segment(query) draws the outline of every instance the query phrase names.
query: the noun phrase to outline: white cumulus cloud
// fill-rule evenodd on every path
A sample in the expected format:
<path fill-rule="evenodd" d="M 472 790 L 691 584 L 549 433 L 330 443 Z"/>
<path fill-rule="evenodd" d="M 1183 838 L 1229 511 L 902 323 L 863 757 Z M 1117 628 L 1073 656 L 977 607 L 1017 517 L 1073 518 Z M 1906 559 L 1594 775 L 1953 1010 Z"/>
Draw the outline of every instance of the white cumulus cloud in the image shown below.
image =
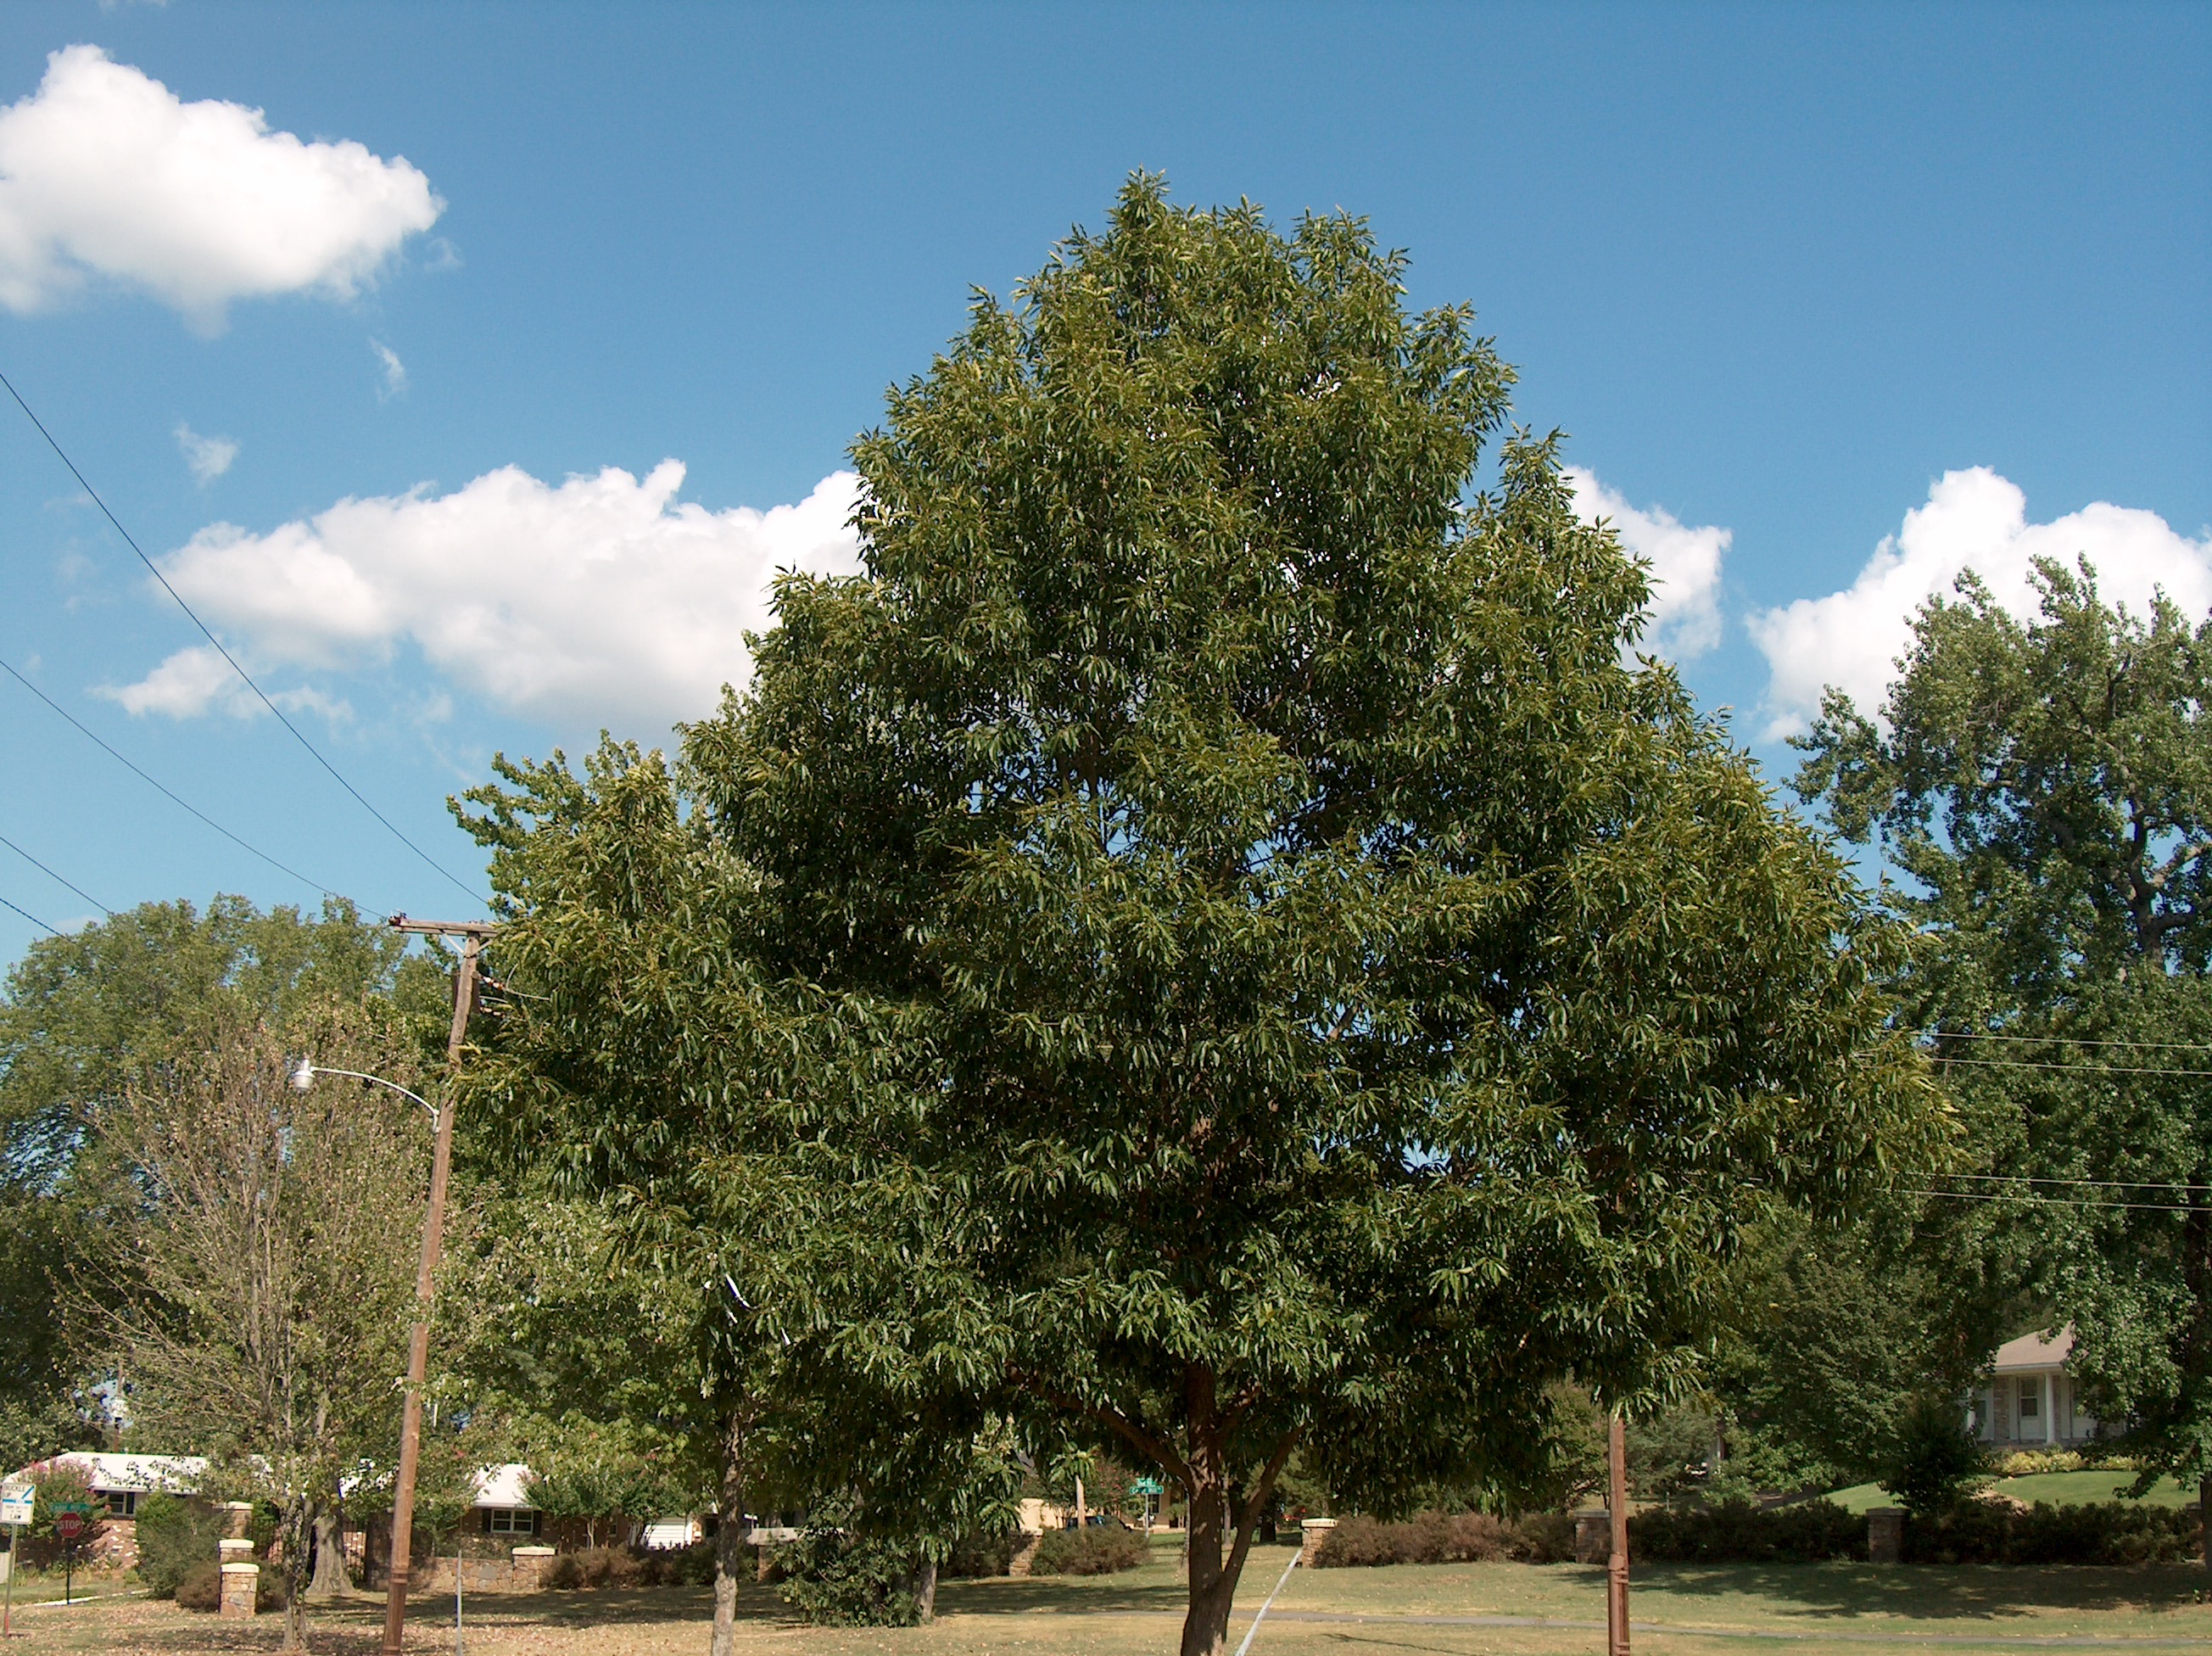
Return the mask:
<path fill-rule="evenodd" d="M 1731 543 L 1732 532 L 1725 527 L 1685 526 L 1661 506 L 1640 510 L 1587 469 L 1570 466 L 1564 473 L 1574 490 L 1577 512 L 1585 523 L 1609 521 L 1626 551 L 1648 562 L 1652 591 L 1649 622 L 1640 648 L 1677 661 L 1690 659 L 1715 648 L 1723 636 L 1719 600 L 1723 559 Z"/>
<path fill-rule="evenodd" d="M 260 534 L 216 523 L 161 560 L 165 575 L 195 608 L 265 662 L 329 670 L 382 660 L 409 642 L 451 680 L 511 710 L 563 725 L 603 724 L 646 734 L 712 712 L 725 682 L 743 682 L 750 668 L 744 636 L 770 625 L 769 581 L 779 568 L 842 575 L 859 569 L 857 539 L 847 526 L 859 484 L 851 472 L 833 472 L 798 504 L 714 512 L 677 500 L 685 467 L 670 459 L 641 479 L 615 467 L 550 485 L 512 466 L 485 474 L 454 492 L 352 499 Z M 195 648 L 171 656 L 140 683 L 110 692 L 134 710 L 182 715 L 238 709 L 234 698 Z"/>
<path fill-rule="evenodd" d="M 203 435 L 193 431 L 188 423 L 180 423 L 173 433 L 188 467 L 196 481 L 204 485 L 225 474 L 237 456 L 240 445 L 228 437 Z"/>
<path fill-rule="evenodd" d="M 2086 555 L 2096 569 L 2101 596 L 2142 613 L 2160 588 L 2187 613 L 2201 618 L 2212 606 L 2212 537 L 2191 540 L 2150 511 L 2097 502 L 2042 525 L 2028 522 L 2024 491 L 1989 467 L 1948 472 L 1931 486 L 1926 504 L 1908 511 L 1899 533 L 1884 538 L 1848 589 L 1757 613 L 1749 619 L 1751 635 L 1767 659 L 1771 675 L 1766 697 L 1769 740 L 1796 733 L 1816 714 L 1824 686 L 1838 686 L 1870 717 L 1885 703 L 1899 661 L 1910 648 L 1912 620 L 1929 597 L 1949 594 L 1960 574 L 1974 571 L 2008 612 L 2024 619 L 2038 612 L 2030 578 L 2033 560 L 2045 557 L 2071 565 Z"/>
<path fill-rule="evenodd" d="M 425 175 L 404 159 L 382 160 L 357 142 L 311 142 L 269 128 L 262 111 L 222 101 L 182 102 L 167 87 L 89 45 L 54 52 L 37 92 L 0 110 L 0 303 L 18 313 L 33 312 L 97 275 L 146 289 L 206 331 L 221 326 L 226 304 L 238 298 L 310 290 L 347 298 L 358 289 L 410 234 L 428 229 L 444 209 Z"/>

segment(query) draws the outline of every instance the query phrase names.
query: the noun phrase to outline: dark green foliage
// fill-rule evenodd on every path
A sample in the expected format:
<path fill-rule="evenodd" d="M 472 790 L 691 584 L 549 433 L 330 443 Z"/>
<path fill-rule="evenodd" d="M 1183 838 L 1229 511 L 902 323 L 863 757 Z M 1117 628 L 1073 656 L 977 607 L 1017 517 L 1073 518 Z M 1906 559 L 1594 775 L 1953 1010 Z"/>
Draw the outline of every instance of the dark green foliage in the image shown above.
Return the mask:
<path fill-rule="evenodd" d="M 76 1543 L 81 1552 L 96 1542 L 105 1527 L 102 1503 L 95 1497 L 87 1475 L 76 1462 L 65 1459 L 54 1462 L 32 1478 L 35 1497 L 33 1520 L 27 1534 L 40 1541 L 58 1539 L 55 1525 L 58 1505 L 73 1503 L 89 1505 L 90 1515 L 84 1519 Z"/>
<path fill-rule="evenodd" d="M 1719 1425 L 1727 1458 L 1701 1482 L 1712 1495 L 1828 1488 L 1876 1476 L 1892 1464 L 1905 1418 L 1921 1396 L 1964 1396 L 1983 1358 L 2004 1332 L 2005 1296 L 1987 1282 L 1971 1235 L 1960 1235 L 1956 1207 L 1922 1215 L 1914 1199 L 1872 1201 L 1850 1224 L 1820 1224 L 1779 1214 L 1754 1231 L 1733 1271 L 1733 1312 L 1724 1326 L 1711 1385 L 1725 1414 Z"/>
<path fill-rule="evenodd" d="M 2018 621 L 1970 575 L 1917 618 L 1914 642 L 1881 726 L 1836 694 L 1809 735 L 1797 786 L 1847 837 L 1876 847 L 1910 877 L 1887 895 L 1925 939 L 1902 986 L 1911 1021 L 1942 1034 L 1943 1075 L 1985 1162 L 1966 1172 L 2020 1178 L 2098 1180 L 2136 1205 L 2082 1206 L 2049 1201 L 1962 1203 L 1990 1270 L 2014 1282 L 2042 1326 L 2071 1321 L 2077 1338 L 2069 1362 L 2088 1413 L 2130 1427 L 2127 1447 L 2142 1458 L 2146 1483 L 2166 1473 L 2212 1488 L 2212 1094 L 2197 1059 L 2212 1034 L 2212 624 L 2161 599 L 2139 615 L 2103 603 L 2090 569 L 2045 561 L 2034 571 L 2039 613 Z M 2008 1189 L 1978 1178 L 1976 1196 Z"/>
<path fill-rule="evenodd" d="M 1425 1511 L 1404 1522 L 1386 1522 L 1358 1513 L 1341 1519 L 1318 1550 L 1315 1565 L 1329 1568 L 1496 1561 L 1510 1556 L 1515 1526 L 1484 1513 Z"/>
<path fill-rule="evenodd" d="M 1763 1508 L 1739 1500 L 1711 1507 L 1683 1509 L 1660 1508 L 1633 1515 L 1629 1522 L 1631 1557 L 1638 1561 L 1719 1563 L 1810 1562 L 1828 1559 L 1866 1559 L 1868 1553 L 1868 1520 L 1830 1501 L 1818 1501 Z"/>
<path fill-rule="evenodd" d="M 786 1603 L 805 1620 L 821 1625 L 915 1626 L 921 1623 L 921 1606 L 916 1590 L 921 1556 L 913 1542 L 862 1534 L 828 1521 L 823 1513 L 793 1541 L 778 1545 L 774 1554 L 782 1577 L 777 1589 Z"/>
<path fill-rule="evenodd" d="M 180 1609 L 212 1613 L 221 1608 L 221 1579 L 219 1562 L 204 1561 L 191 1564 L 179 1578 L 173 1597 Z M 256 1604 L 258 1614 L 284 1610 L 288 1603 L 283 1573 L 264 1562 L 256 1580 Z"/>
<path fill-rule="evenodd" d="M 1959 1502 L 1987 1472 L 1984 1452 L 1963 1422 L 1962 1412 L 1954 1398 L 1938 1396 L 1917 1397 L 1905 1410 L 1880 1476 L 1881 1485 L 1911 1513 L 1935 1513 Z"/>
<path fill-rule="evenodd" d="M 968 329 L 857 445 L 864 575 L 783 581 L 750 689 L 686 733 L 678 764 L 609 744 L 586 766 L 509 764 L 475 800 L 514 922 L 501 943 L 520 996 L 482 1095 L 516 1140 L 668 1220 L 672 1250 L 711 1237 L 731 1327 L 845 1386 L 898 1402 L 910 1440 L 961 1457 L 991 1410 L 1170 1476 L 1188 1494 L 1191 1650 L 1218 1645 L 1249 1542 L 1291 1452 L 1326 1489 L 1387 1511 L 1427 1486 L 1540 1476 L 1549 1383 L 1571 1373 L 1623 1400 L 1680 1385 L 1711 1327 L 1722 1264 L 1767 1203 L 1841 1204 L 1925 1158 L 1942 1133 L 1918 1058 L 1887 1033 L 1881 990 L 1904 947 L 1823 842 L 1773 807 L 1754 768 L 1663 667 L 1632 660 L 1650 586 L 1613 536 L 1580 521 L 1555 441 L 1508 434 L 1510 371 L 1463 307 L 1408 312 L 1405 265 L 1352 218 L 1310 216 L 1279 234 L 1254 208 L 1188 211 L 1137 178 L 1101 234 L 1074 234 L 1008 304 L 979 301 Z M 956 1485 L 908 1462 L 893 1488 Z"/>
<path fill-rule="evenodd" d="M 2203 1541 L 2198 1513 L 2194 1507 L 2169 1508 L 2127 1501 L 2059 1506 L 2039 1502 L 2025 1511 L 2003 1501 L 1968 1501 L 1935 1513 L 1910 1515 L 1905 1527 L 1904 1556 L 1908 1563 L 2115 1566 L 2188 1562 L 2198 1556 Z"/>
<path fill-rule="evenodd" d="M 139 1557 L 137 1571 L 152 1598 L 173 1598 L 188 1569 L 216 1556 L 218 1539 L 227 1532 L 223 1515 L 205 1501 L 164 1494 L 155 1494 L 142 1498 L 137 1506 L 135 1532 Z"/>
<path fill-rule="evenodd" d="M 1113 1525 L 1049 1531 L 1042 1537 L 1031 1563 L 1032 1575 L 1099 1575 L 1116 1573 L 1142 1565 L 1149 1556 L 1148 1544 L 1142 1534 Z"/>
<path fill-rule="evenodd" d="M 1341 1519 L 1318 1550 L 1315 1566 L 1334 1568 L 1510 1560 L 1533 1563 L 1571 1562 L 1574 1556 L 1575 1521 L 1562 1513 L 1529 1513 L 1510 1519 L 1480 1512 L 1427 1509 L 1396 1523 L 1358 1513 Z"/>
<path fill-rule="evenodd" d="M 1012 1556 L 1022 1541 L 1018 1532 L 988 1533 L 971 1531 L 953 1541 L 942 1574 L 955 1579 L 1006 1576 Z"/>

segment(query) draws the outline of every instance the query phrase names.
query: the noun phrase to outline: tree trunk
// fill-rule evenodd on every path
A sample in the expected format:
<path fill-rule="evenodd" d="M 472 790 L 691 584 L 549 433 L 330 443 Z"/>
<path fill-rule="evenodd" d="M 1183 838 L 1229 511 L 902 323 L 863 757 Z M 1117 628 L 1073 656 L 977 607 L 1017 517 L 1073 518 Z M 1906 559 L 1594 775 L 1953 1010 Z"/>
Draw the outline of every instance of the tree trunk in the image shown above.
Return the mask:
<path fill-rule="evenodd" d="M 283 1650 L 288 1653 L 305 1651 L 306 1572 L 311 1514 L 307 1501 L 295 1501 L 284 1515 L 282 1539 L 287 1602 L 284 1608 Z"/>
<path fill-rule="evenodd" d="M 2212 1475 L 2207 1475 L 2199 1481 L 2200 1541 L 2208 1578 L 2212 1578 Z"/>
<path fill-rule="evenodd" d="M 313 1576 L 305 1594 L 312 1601 L 322 1602 L 349 1596 L 353 1587 L 346 1572 L 338 1516 L 335 1510 L 317 1509 L 313 1517 Z"/>
<path fill-rule="evenodd" d="M 933 1556 L 925 1556 L 917 1573 L 916 1584 L 916 1595 L 921 1621 L 925 1624 L 934 1620 L 934 1601 L 939 1576 L 939 1564 Z"/>
<path fill-rule="evenodd" d="M 744 1532 L 743 1453 L 745 1421 L 742 1414 L 733 1410 L 725 1422 L 718 1496 L 714 1598 L 711 1656 L 732 1656 Z"/>

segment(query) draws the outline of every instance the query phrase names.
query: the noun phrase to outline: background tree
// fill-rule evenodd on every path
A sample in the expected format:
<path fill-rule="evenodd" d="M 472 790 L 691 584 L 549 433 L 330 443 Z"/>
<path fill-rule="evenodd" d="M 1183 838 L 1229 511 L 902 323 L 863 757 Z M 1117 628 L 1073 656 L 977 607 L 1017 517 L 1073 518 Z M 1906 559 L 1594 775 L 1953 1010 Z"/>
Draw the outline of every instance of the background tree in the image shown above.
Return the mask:
<path fill-rule="evenodd" d="M 2105 605 L 2086 560 L 2075 570 L 2046 560 L 2036 568 L 2037 616 L 2018 621 L 1971 576 L 1923 609 L 1880 725 L 1831 691 L 1796 785 L 1851 839 L 1878 847 L 1910 880 L 1887 900 L 1928 938 L 1905 985 L 1911 1019 L 1942 1037 L 1944 1078 L 1972 1124 L 1969 1140 L 1990 1175 L 1967 1188 L 1994 1209 L 1993 1245 L 2019 1249 L 2039 1324 L 2074 1324 L 2078 1341 L 2069 1364 L 2095 1416 L 2126 1424 L 2147 1484 L 2167 1472 L 2197 1483 L 2212 1507 L 2212 623 L 2193 623 L 2162 596 L 2142 616 Z M 2101 1181 L 2068 1190 L 2020 1183 L 2027 1179 Z"/>
<path fill-rule="evenodd" d="M 281 1033 L 258 1021 L 229 1028 L 202 1055 L 175 1059 L 132 1083 L 97 1123 L 106 1145 L 131 1167 L 143 1205 L 81 1308 L 95 1350 L 120 1352 L 132 1378 L 134 1428 L 167 1447 L 211 1457 L 210 1486 L 274 1503 L 280 1515 L 289 1591 L 285 1644 L 300 1647 L 311 1542 L 335 1565 L 340 1482 L 364 1462 L 391 1464 L 398 1435 L 393 1380 L 404 1369 L 419 1213 L 427 1179 L 428 1136 L 411 1105 L 329 1083 L 303 1094 L 290 1085 L 287 1052 L 306 1047 L 331 1061 L 408 1080 L 404 1050 L 365 1022 L 358 1008 L 335 1008 L 296 1019 Z"/>
<path fill-rule="evenodd" d="M 750 691 L 686 735 L 682 770 L 611 747 L 586 772 L 516 765 L 476 799 L 532 973 L 526 1020 L 593 1020 L 610 1038 L 547 1047 L 502 1085 L 623 1101 L 568 1154 L 617 1162 L 648 1118 L 652 1155 L 744 1172 L 744 1118 L 764 1121 L 824 1201 L 838 1288 L 878 1278 L 812 1322 L 745 1289 L 889 1397 L 917 1373 L 1032 1407 L 1174 1479 L 1190 1496 L 1188 1653 L 1218 1651 L 1253 1529 L 1293 1452 L 1346 1496 L 1376 1504 L 1532 1454 L 1547 1381 L 1573 1371 L 1620 1401 L 1680 1380 L 1755 1186 L 1793 1200 L 1840 1199 L 1939 1131 L 1915 1059 L 1881 1035 L 1898 941 L 1820 842 L 1771 809 L 1752 768 L 1659 666 L 1628 661 L 1648 588 L 1610 534 L 1580 523 L 1550 442 L 1506 441 L 1493 493 L 1470 493 L 1511 376 L 1462 309 L 1407 314 L 1401 269 L 1354 221 L 1310 217 L 1279 238 L 1254 209 L 1187 212 L 1137 179 L 1102 236 L 1074 236 L 1009 307 L 980 300 L 969 330 L 857 446 L 866 575 L 848 581 L 784 581 Z M 592 879 L 543 881 L 587 854 Z"/>
<path fill-rule="evenodd" d="M 63 1331 L 57 1283 L 97 1276 L 106 1269 L 106 1246 L 129 1231 L 137 1202 L 127 1157 L 114 1154 L 101 1135 L 102 1113 L 175 1055 L 204 1045 L 223 1021 L 258 1017 L 281 1022 L 317 999 L 389 998 L 434 1013 L 441 1001 L 434 964 L 404 955 L 403 939 L 361 920 L 349 904 L 331 903 L 317 918 L 285 906 L 264 911 L 240 898 L 217 896 L 203 912 L 188 903 L 147 904 L 66 936 L 37 941 L 10 971 L 0 998 L 0 1228 L 9 1242 L 0 1259 L 0 1459 L 11 1465 L 63 1449 L 112 1440 L 121 1418 L 112 1412 L 113 1354 L 83 1354 L 92 1367 L 80 1372 Z"/>

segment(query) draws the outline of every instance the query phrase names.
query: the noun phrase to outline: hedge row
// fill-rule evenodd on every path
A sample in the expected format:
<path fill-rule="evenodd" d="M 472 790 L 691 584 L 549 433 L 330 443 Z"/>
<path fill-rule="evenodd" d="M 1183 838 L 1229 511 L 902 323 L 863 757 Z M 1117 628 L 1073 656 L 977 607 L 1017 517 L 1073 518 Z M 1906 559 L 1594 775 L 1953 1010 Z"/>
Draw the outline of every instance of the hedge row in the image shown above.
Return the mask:
<path fill-rule="evenodd" d="M 1141 1534 L 1117 1525 L 1048 1531 L 1042 1537 L 1031 1560 L 1031 1575 L 1097 1575 L 1112 1574 L 1143 1564 L 1149 1556 L 1148 1542 Z"/>
<path fill-rule="evenodd" d="M 2196 1508 L 2166 1508 L 2127 1502 L 2022 1507 L 1974 1500 L 1942 1514 L 1908 1517 L 1905 1528 L 1904 1558 L 1917 1564 L 2121 1565 L 2191 1561 L 2201 1556 L 2201 1526 Z M 1868 1519 L 1826 1500 L 1763 1509 L 1739 1501 L 1694 1510 L 1653 1509 L 1629 1519 L 1631 1557 L 1639 1562 L 1718 1564 L 1863 1561 L 1868 1557 Z M 1328 1567 L 1496 1561 L 1564 1562 L 1573 1557 L 1573 1520 L 1554 1514 L 1510 1521 L 1478 1513 L 1425 1512 L 1399 1524 L 1353 1516 L 1341 1520 L 1318 1552 L 1316 1565 Z"/>
<path fill-rule="evenodd" d="M 1656 1509 L 1632 1516 L 1628 1525 L 1632 1559 L 1680 1562 L 1816 1562 L 1831 1559 L 1864 1560 L 1868 1557 L 1868 1520 L 1829 1501 L 1814 1501 L 1765 1509 L 1739 1500 L 1698 1509 Z"/>
<path fill-rule="evenodd" d="M 2109 1565 L 2188 1562 L 2199 1556 L 2202 1529 L 2196 1507 L 2170 1508 L 2121 1501 L 2062 1506 L 2039 1502 L 2026 1510 L 1992 1501 L 1971 1501 L 1942 1514 L 1910 1516 L 1905 1526 L 1904 1556 L 1908 1562 L 2039 1565 L 2050 1564 Z"/>
<path fill-rule="evenodd" d="M 1314 1563 L 1321 1568 L 1485 1562 L 1509 1559 L 1531 1562 L 1565 1562 L 1573 1556 L 1573 1520 L 1560 1514 L 1535 1514 L 1514 1521 L 1480 1513 L 1425 1511 L 1406 1521 L 1389 1523 L 1358 1514 L 1340 1519 L 1319 1548 Z"/>

